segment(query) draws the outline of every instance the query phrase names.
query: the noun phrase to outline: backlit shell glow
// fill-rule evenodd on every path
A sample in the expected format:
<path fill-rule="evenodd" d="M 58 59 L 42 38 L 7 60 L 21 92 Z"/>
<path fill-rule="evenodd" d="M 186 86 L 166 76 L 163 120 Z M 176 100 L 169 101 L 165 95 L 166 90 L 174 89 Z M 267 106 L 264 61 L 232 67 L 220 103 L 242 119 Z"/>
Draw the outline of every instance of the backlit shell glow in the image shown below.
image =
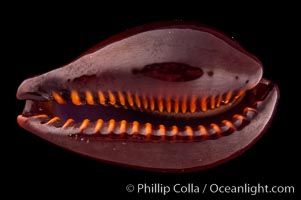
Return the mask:
<path fill-rule="evenodd" d="M 41 75 L 26 80 L 18 87 L 17 98 L 26 102 L 23 112 L 17 119 L 21 127 L 55 144 L 70 150 L 99 160 L 137 168 L 160 171 L 173 171 L 180 172 L 205 169 L 224 162 L 234 157 L 252 145 L 264 132 L 272 119 L 279 96 L 278 88 L 275 83 L 262 78 L 263 70 L 261 62 L 231 39 L 214 30 L 193 23 L 171 22 L 147 25 L 129 30 L 110 38 L 71 63 Z"/>

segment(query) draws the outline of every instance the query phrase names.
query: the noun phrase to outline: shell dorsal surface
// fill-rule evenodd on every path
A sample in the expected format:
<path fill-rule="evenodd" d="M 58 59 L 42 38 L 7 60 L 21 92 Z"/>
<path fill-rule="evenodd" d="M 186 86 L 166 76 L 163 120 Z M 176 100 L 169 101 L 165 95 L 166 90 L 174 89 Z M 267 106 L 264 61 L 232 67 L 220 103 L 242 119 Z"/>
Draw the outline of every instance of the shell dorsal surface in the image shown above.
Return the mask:
<path fill-rule="evenodd" d="M 97 49 L 88 53 L 67 65 L 62 68 L 57 69 L 42 76 L 27 80 L 24 84 L 24 88 L 28 85 L 35 85 L 45 90 L 56 87 L 63 89 L 75 89 L 84 91 L 85 89 L 96 90 L 100 89 L 105 90 L 128 91 L 140 93 L 144 93 L 147 95 L 167 95 L 174 96 L 180 93 L 190 96 L 194 95 L 202 97 L 207 97 L 242 90 L 247 90 L 253 88 L 260 80 L 262 76 L 262 67 L 259 61 L 241 48 L 237 43 L 213 30 L 193 25 L 182 25 L 165 25 L 157 26 L 152 29 L 148 27 L 144 29 L 133 30 L 109 40 L 99 45 Z M 23 92 L 19 94 L 21 99 L 26 90 L 21 87 Z"/>

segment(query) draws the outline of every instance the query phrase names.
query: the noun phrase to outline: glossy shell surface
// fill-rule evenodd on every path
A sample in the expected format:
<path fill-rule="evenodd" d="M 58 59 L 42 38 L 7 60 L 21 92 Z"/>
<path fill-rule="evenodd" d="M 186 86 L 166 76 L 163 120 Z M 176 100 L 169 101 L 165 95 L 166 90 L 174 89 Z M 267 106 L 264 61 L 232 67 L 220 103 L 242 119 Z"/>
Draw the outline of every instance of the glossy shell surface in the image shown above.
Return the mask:
<path fill-rule="evenodd" d="M 148 25 L 124 32 L 105 41 L 67 65 L 41 75 L 25 80 L 20 86 L 17 92 L 17 98 L 27 101 L 23 113 L 17 117 L 21 127 L 53 143 L 75 152 L 103 161 L 128 166 L 152 170 L 181 172 L 188 170 L 201 170 L 222 163 L 239 154 L 252 145 L 266 130 L 273 116 L 279 96 L 278 88 L 274 83 L 262 78 L 263 70 L 260 61 L 246 51 L 235 42 L 214 30 L 190 23 L 170 23 L 166 24 Z"/>

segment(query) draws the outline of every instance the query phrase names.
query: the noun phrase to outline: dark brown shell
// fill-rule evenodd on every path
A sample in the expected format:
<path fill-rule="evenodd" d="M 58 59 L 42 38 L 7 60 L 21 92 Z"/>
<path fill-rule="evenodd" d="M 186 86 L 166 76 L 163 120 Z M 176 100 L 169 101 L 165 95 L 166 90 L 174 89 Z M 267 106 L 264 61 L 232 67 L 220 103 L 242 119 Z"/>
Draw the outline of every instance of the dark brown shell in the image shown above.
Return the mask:
<path fill-rule="evenodd" d="M 18 123 L 27 130 L 53 143 L 75 152 L 104 161 L 133 167 L 164 171 L 183 171 L 207 168 L 226 161 L 239 154 L 254 143 L 264 132 L 272 118 L 279 95 L 277 86 L 269 81 L 261 79 L 263 73 L 261 63 L 232 40 L 213 30 L 190 23 L 171 23 L 152 26 L 145 26 L 122 33 L 102 43 L 98 47 L 65 66 L 36 77 L 25 80 L 20 86 L 16 94 L 19 99 L 27 101 L 23 114 L 18 116 Z M 147 121 L 139 122 L 139 128 L 131 121 L 120 121 L 113 119 L 107 122 L 102 123 L 78 116 L 81 120 L 78 125 L 70 126 L 75 122 L 66 118 L 64 123 L 59 122 L 61 117 L 56 119 L 57 101 L 60 105 L 70 101 L 77 106 L 94 105 L 97 100 L 104 109 L 110 108 L 134 110 L 142 115 L 150 115 Z M 176 109 L 177 103 L 183 105 L 178 113 Z M 154 108 L 150 110 L 151 104 L 151 99 L 154 99 Z M 42 118 L 47 111 L 47 122 Z M 179 125 L 181 121 L 190 125 Z M 94 138 L 93 130 L 97 130 L 97 134 Z M 127 98 L 127 103 L 123 102 L 122 98 Z M 219 106 L 220 102 L 224 102 L 225 106 Z M 174 119 L 174 126 L 167 125 L 163 123 L 172 124 Z M 192 121 L 200 126 L 191 125 Z M 179 131 L 174 135 L 170 135 L 176 130 Z M 137 114 L 137 121 L 142 120 Z M 129 96 L 134 99 L 130 103 Z M 96 128 L 101 125 L 106 128 Z M 55 118 L 48 119 L 49 115 Z M 170 127 L 179 127 L 174 130 Z M 151 121 L 157 117 L 160 119 Z"/>

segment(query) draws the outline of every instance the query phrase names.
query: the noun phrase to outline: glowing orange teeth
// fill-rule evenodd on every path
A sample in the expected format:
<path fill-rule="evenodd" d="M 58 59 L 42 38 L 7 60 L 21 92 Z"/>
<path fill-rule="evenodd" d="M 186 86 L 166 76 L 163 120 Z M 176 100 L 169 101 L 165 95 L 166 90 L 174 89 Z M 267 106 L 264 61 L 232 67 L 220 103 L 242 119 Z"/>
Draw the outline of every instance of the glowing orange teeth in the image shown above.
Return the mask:
<path fill-rule="evenodd" d="M 64 124 L 62 127 L 62 128 L 66 128 L 72 124 L 73 122 L 74 124 L 74 120 L 72 119 L 68 119 Z"/>
<path fill-rule="evenodd" d="M 172 109 L 172 105 L 170 96 L 168 96 L 166 100 L 166 110 L 169 114 L 170 113 Z"/>
<path fill-rule="evenodd" d="M 202 97 L 201 100 L 201 109 L 203 112 L 207 111 L 207 104 L 206 97 Z"/>
<path fill-rule="evenodd" d="M 126 133 L 127 123 L 127 121 L 126 120 L 122 120 L 120 123 L 119 134 L 123 134 Z"/>
<path fill-rule="evenodd" d="M 50 117 L 46 115 L 40 115 L 32 116 L 35 120 L 39 120 L 46 125 L 64 129 L 68 131 L 71 126 L 79 129 L 78 134 L 93 135 L 116 135 L 116 136 L 125 134 L 131 136 L 131 134 L 135 138 L 139 136 L 143 137 L 145 139 L 175 140 L 185 140 L 189 139 L 194 141 L 198 140 L 213 139 L 228 135 L 236 131 L 239 131 L 251 121 L 257 114 L 256 108 L 250 107 L 245 107 L 241 114 L 234 114 L 231 119 L 226 120 L 216 123 L 211 123 L 207 126 L 199 125 L 192 127 L 190 124 L 183 127 L 179 127 L 175 125 L 167 127 L 164 124 L 156 125 L 149 123 L 140 124 L 138 121 L 128 122 L 125 120 L 117 121 L 114 119 L 104 122 L 102 118 L 95 121 L 90 121 L 90 119 L 83 119 L 80 123 L 71 118 L 67 119 L 63 124 L 59 116 Z M 195 105 L 195 100 L 190 99 L 190 112 L 191 110 L 191 105 Z M 89 99 L 90 92 L 86 92 L 86 99 Z M 113 99 L 117 100 L 111 96 L 110 103 L 113 103 Z M 181 101 L 181 110 L 183 105 L 185 101 Z M 202 98 L 204 103 L 207 98 Z M 93 102 L 87 100 L 87 104 Z M 135 99 L 136 104 L 137 106 L 137 99 Z M 165 103 L 172 101 L 164 101 Z M 119 95 L 119 100 L 122 95 Z M 76 98 L 73 97 L 74 102 Z M 46 118 L 49 121 L 45 121 Z M 142 102 L 143 104 L 143 97 Z"/>
<path fill-rule="evenodd" d="M 71 90 L 71 99 L 73 104 L 77 105 L 81 105 L 82 104 L 80 98 L 80 97 L 77 91 L 75 90 Z"/>
<path fill-rule="evenodd" d="M 223 119 L 222 124 L 220 127 L 221 131 L 222 131 L 223 135 L 228 135 L 232 133 L 236 130 L 236 128 L 231 121 L 225 120 L 224 121 Z"/>
<path fill-rule="evenodd" d="M 155 109 L 155 102 L 153 97 L 151 95 L 149 99 L 150 101 L 150 108 L 153 112 Z"/>
<path fill-rule="evenodd" d="M 109 102 L 111 105 L 115 105 L 116 103 L 116 99 L 114 95 L 111 91 L 108 91 L 109 101 Z"/>
<path fill-rule="evenodd" d="M 243 96 L 245 92 L 243 90 L 239 90 L 235 97 L 234 96 L 233 102 L 234 102 L 242 96 Z"/>
<path fill-rule="evenodd" d="M 42 115 L 36 115 L 32 117 L 35 118 L 40 119 L 47 118 L 48 118 L 48 115 L 44 114 L 40 114 Z"/>
<path fill-rule="evenodd" d="M 57 103 L 62 104 L 66 104 L 66 102 L 59 93 L 58 93 L 54 91 L 53 90 L 52 95 L 53 97 Z"/>
<path fill-rule="evenodd" d="M 144 129 L 143 133 L 144 133 L 146 137 L 150 137 L 152 133 L 152 125 L 150 123 L 146 123 Z"/>
<path fill-rule="evenodd" d="M 192 138 L 194 133 L 193 129 L 189 126 L 185 126 L 185 130 L 186 136 L 189 136 L 187 137 Z"/>
<path fill-rule="evenodd" d="M 211 109 L 215 109 L 216 103 L 215 96 L 212 96 L 210 100 L 210 107 Z"/>
<path fill-rule="evenodd" d="M 109 119 L 108 126 L 107 133 L 112 133 L 114 131 L 116 122 L 114 121 L 116 120 L 112 119 L 110 121 Z"/>
<path fill-rule="evenodd" d="M 220 127 L 216 124 L 212 123 L 213 124 L 210 124 L 211 129 L 209 129 L 210 132 L 211 130 L 213 134 L 217 136 L 220 136 L 222 131 L 221 131 Z"/>
<path fill-rule="evenodd" d="M 158 102 L 158 108 L 160 112 L 163 112 L 164 106 L 163 100 L 161 96 L 159 96 L 158 100 L 157 104 Z"/>
<path fill-rule="evenodd" d="M 242 115 L 238 114 L 237 114 L 233 116 L 233 124 L 234 124 L 236 128 L 240 128 L 243 124 L 243 123 L 246 118 Z"/>
<path fill-rule="evenodd" d="M 127 99 L 128 103 L 132 108 L 134 105 L 134 101 L 131 93 L 129 92 L 127 92 Z"/>
<path fill-rule="evenodd" d="M 125 98 L 122 92 L 119 91 L 118 94 L 119 101 L 122 106 L 125 106 L 126 102 L 125 104 Z"/>
<path fill-rule="evenodd" d="M 229 103 L 230 100 L 232 96 L 232 92 L 228 92 L 225 97 L 224 103 L 226 104 Z"/>
<path fill-rule="evenodd" d="M 53 118 L 49 120 L 49 121 L 45 124 L 50 125 L 60 120 L 60 118 L 58 117 L 53 117 Z"/>
<path fill-rule="evenodd" d="M 190 112 L 193 113 L 196 111 L 196 100 L 197 100 L 195 95 L 193 95 L 190 102 Z"/>
<path fill-rule="evenodd" d="M 166 134 L 166 129 L 164 125 L 159 125 L 158 134 L 158 136 L 163 136 L 163 138 Z"/>
<path fill-rule="evenodd" d="M 177 126 L 173 125 L 171 128 L 170 132 L 169 132 L 168 136 L 172 136 L 175 137 L 178 133 L 179 131 Z"/>
<path fill-rule="evenodd" d="M 94 133 L 98 133 L 101 129 L 103 127 L 103 123 L 104 123 L 102 119 L 98 119 L 96 122 L 95 128 L 94 129 Z"/>
<path fill-rule="evenodd" d="M 132 123 L 132 128 L 130 134 L 138 134 L 139 132 L 139 122 L 135 121 Z"/>
<path fill-rule="evenodd" d="M 181 109 L 182 113 L 186 113 L 187 109 L 187 96 L 185 95 L 182 100 L 181 107 Z"/>
<path fill-rule="evenodd" d="M 82 122 L 80 128 L 79 126 L 80 132 L 81 132 L 85 130 L 90 122 L 90 120 L 88 119 L 84 119 Z"/>
<path fill-rule="evenodd" d="M 217 101 L 216 106 L 218 109 L 220 106 L 220 104 L 222 100 L 222 95 L 218 95 L 217 97 Z"/>
<path fill-rule="evenodd" d="M 98 103 L 105 106 L 110 105 L 117 107 L 136 109 L 143 111 L 151 111 L 171 113 L 175 114 L 180 113 L 184 114 L 188 113 L 205 112 L 209 110 L 213 110 L 218 108 L 224 105 L 236 102 L 240 97 L 244 95 L 244 91 L 240 90 L 234 93 L 232 92 L 228 92 L 222 95 L 213 96 L 209 97 L 198 97 L 195 95 L 189 96 L 185 94 L 181 95 L 172 96 L 169 94 L 163 96 L 159 94 L 155 96 L 149 95 L 144 94 L 140 96 L 138 92 L 133 92 L 129 91 L 125 94 L 121 91 L 113 91 L 109 90 L 105 92 L 98 90 L 96 96 L 90 90 L 86 90 L 83 94 L 86 95 L 83 97 L 80 96 L 81 93 L 75 90 L 70 90 L 70 98 L 71 102 L 75 105 L 85 105 L 85 103 L 89 105 L 96 105 L 97 103 L 94 96 L 98 97 Z M 57 103 L 62 104 L 66 104 L 67 102 L 59 92 L 51 91 L 52 97 Z"/>
<path fill-rule="evenodd" d="M 198 126 L 198 130 L 195 135 L 196 136 L 202 136 L 203 137 L 208 136 L 208 133 L 205 127 L 206 126 L 200 125 Z"/>
<path fill-rule="evenodd" d="M 146 111 L 148 108 L 148 101 L 145 95 L 144 94 L 142 99 L 143 103 L 143 106 Z"/>
<path fill-rule="evenodd" d="M 137 107 L 137 108 L 141 108 L 141 101 L 139 96 L 136 92 L 135 97 L 135 103 Z"/>
<path fill-rule="evenodd" d="M 229 128 L 235 129 L 235 127 L 232 122 L 231 122 L 227 120 L 224 120 L 221 122 Z"/>
<path fill-rule="evenodd" d="M 106 100 L 104 95 L 102 91 L 99 90 L 98 93 L 99 102 L 101 105 L 105 105 L 106 104 Z"/>
<path fill-rule="evenodd" d="M 167 127 L 164 124 L 156 125 L 149 123 L 140 124 L 138 121 L 129 122 L 125 120 L 117 121 L 114 119 L 104 122 L 102 118 L 95 121 L 90 121 L 90 119 L 83 119 L 80 123 L 71 118 L 61 121 L 60 117 L 56 116 L 52 117 L 45 115 L 37 115 L 32 117 L 39 120 L 46 124 L 54 126 L 58 128 L 60 127 L 68 131 L 70 127 L 77 127 L 80 134 L 94 134 L 109 135 L 113 134 L 120 135 L 124 134 L 131 135 L 142 136 L 147 139 L 156 138 L 172 140 L 177 140 L 177 138 L 209 138 L 218 137 L 222 135 L 226 135 L 238 130 L 238 131 L 252 120 L 257 114 L 257 109 L 262 105 L 262 101 L 258 101 L 251 107 L 245 107 L 241 114 L 236 114 L 230 119 L 216 123 L 212 123 L 206 126 L 202 125 L 198 125 L 194 127 L 188 125 L 181 127 L 175 125 Z M 89 90 L 83 92 L 79 92 L 75 90 L 70 90 L 70 101 L 76 105 L 84 105 L 85 103 L 89 105 L 96 105 L 98 104 L 107 106 L 112 105 L 116 107 L 121 106 L 125 108 L 139 109 L 141 111 L 149 111 L 173 113 L 175 114 L 179 113 L 183 114 L 188 113 L 204 112 L 218 108 L 224 105 L 233 103 L 244 95 L 244 91 L 230 92 L 220 95 L 205 97 L 199 97 L 196 95 L 189 96 L 185 94 L 173 96 L 169 93 L 164 96 L 159 94 L 154 96 L 145 94 L 140 96 L 138 92 L 133 91 L 129 91 L 125 93 L 121 91 L 113 91 L 109 90 L 105 91 L 98 90 L 96 94 Z M 52 98 L 59 104 L 66 104 L 68 101 L 63 98 L 62 92 L 52 91 Z M 98 103 L 96 100 L 96 95 L 98 98 Z M 79 96 L 84 93 L 83 97 Z"/>
<path fill-rule="evenodd" d="M 177 97 L 175 98 L 174 107 L 174 112 L 177 113 L 179 112 L 179 97 Z"/>
<path fill-rule="evenodd" d="M 90 91 L 86 91 L 86 100 L 87 104 L 92 105 L 94 105 L 94 99 L 92 93 Z"/>

